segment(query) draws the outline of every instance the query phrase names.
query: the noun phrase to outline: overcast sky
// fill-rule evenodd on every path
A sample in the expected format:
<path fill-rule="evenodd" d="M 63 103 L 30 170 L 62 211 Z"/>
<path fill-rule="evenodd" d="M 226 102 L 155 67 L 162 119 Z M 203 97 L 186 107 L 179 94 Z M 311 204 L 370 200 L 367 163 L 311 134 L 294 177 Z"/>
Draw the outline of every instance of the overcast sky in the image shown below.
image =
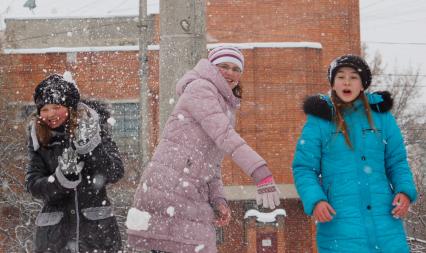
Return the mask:
<path fill-rule="evenodd" d="M 368 47 L 367 53 L 371 55 L 378 51 L 382 54 L 384 62 L 388 65 L 387 71 L 390 73 L 398 72 L 410 67 L 413 68 L 421 67 L 421 73 L 426 75 L 426 0 L 360 0 L 361 34 L 361 38 L 362 42 L 366 42 Z M 37 8 L 32 11 L 22 7 L 26 0 L 0 0 L 0 29 L 4 29 L 3 18 L 6 16 L 35 17 L 70 16 L 103 16 L 126 15 L 137 15 L 138 5 L 139 0 L 36 0 Z M 148 0 L 148 5 L 149 11 L 154 12 L 158 11 L 158 0 Z"/>
<path fill-rule="evenodd" d="M 378 50 L 382 55 L 388 67 L 388 72 L 393 73 L 396 66 L 400 70 L 410 67 L 414 68 L 421 67 L 421 73 L 426 76 L 426 0 L 360 0 L 361 37 L 361 41 L 366 42 L 368 47 L 367 53 L 373 54 Z"/>

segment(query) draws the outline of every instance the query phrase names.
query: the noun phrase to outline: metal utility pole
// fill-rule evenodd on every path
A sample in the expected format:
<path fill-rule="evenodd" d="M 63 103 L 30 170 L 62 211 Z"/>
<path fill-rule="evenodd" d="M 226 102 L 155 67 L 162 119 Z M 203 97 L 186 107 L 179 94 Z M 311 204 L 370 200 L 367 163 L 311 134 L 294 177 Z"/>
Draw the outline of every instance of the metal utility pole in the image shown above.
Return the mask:
<path fill-rule="evenodd" d="M 198 60 L 206 56 L 205 21 L 205 0 L 160 0 L 160 93 L 159 97 L 160 101 L 159 112 L 160 130 L 162 130 L 176 102 L 175 87 L 176 83 L 182 76 L 185 72 L 194 67 Z"/>
<path fill-rule="evenodd" d="M 148 81 L 149 73 L 148 50 L 148 46 L 152 41 L 152 34 L 153 20 L 152 15 L 147 16 L 147 0 L 139 0 L 139 26 L 140 30 L 139 43 L 139 58 L 140 96 L 140 112 L 139 119 L 140 124 L 139 133 L 140 164 L 143 169 L 148 162 L 151 156 L 150 151 L 150 142 L 151 134 L 150 128 L 152 119 L 151 108 L 149 101 L 150 91 Z"/>

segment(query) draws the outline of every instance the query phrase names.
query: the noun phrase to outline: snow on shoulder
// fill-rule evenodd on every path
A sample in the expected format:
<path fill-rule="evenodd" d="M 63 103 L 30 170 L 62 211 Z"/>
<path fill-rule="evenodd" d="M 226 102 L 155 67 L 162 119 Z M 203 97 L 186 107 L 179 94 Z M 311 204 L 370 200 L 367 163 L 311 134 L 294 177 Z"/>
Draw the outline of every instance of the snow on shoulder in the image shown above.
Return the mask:
<path fill-rule="evenodd" d="M 128 229 L 140 231 L 141 230 L 148 230 L 150 224 L 149 223 L 150 218 L 151 220 L 151 216 L 148 212 L 144 211 L 141 211 L 136 208 L 130 208 L 127 217 L 125 224 Z"/>
<path fill-rule="evenodd" d="M 285 216 L 286 216 L 286 211 L 283 209 L 277 209 L 272 212 L 268 213 L 264 213 L 260 212 L 259 211 L 254 209 L 251 209 L 247 211 L 244 216 L 244 219 L 246 219 L 250 217 L 256 217 L 256 219 L 258 222 L 262 222 L 266 223 L 271 222 L 275 222 L 276 220 L 276 216 L 280 215 Z"/>

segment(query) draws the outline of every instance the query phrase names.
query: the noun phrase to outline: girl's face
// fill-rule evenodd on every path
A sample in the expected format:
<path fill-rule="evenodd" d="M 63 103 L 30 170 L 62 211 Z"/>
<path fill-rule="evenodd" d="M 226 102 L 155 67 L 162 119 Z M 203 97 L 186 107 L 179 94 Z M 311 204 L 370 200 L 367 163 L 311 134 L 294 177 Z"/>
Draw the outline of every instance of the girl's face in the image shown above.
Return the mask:
<path fill-rule="evenodd" d="M 332 88 L 340 99 L 345 102 L 351 102 L 358 98 L 359 94 L 364 90 L 362 85 L 362 81 L 360 76 L 356 70 L 350 67 L 340 67 L 337 72 L 334 79 L 334 84 Z"/>
<path fill-rule="evenodd" d="M 228 83 L 230 85 L 231 89 L 235 87 L 239 82 L 242 74 L 242 70 L 234 63 L 228 62 L 223 62 L 225 63 L 220 63 L 216 65 L 219 69 L 220 72 L 225 79 Z"/>
<path fill-rule="evenodd" d="M 40 112 L 40 116 L 41 120 L 51 128 L 53 129 L 58 127 L 65 123 L 69 116 L 69 112 L 68 108 L 62 105 L 54 104 L 46 104 L 41 108 Z"/>

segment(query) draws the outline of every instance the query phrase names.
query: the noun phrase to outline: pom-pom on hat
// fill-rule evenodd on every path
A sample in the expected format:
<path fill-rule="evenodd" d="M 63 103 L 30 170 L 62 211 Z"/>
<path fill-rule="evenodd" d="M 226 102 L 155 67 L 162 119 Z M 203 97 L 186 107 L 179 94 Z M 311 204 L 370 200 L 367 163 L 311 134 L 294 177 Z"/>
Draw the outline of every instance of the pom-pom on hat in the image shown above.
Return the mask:
<path fill-rule="evenodd" d="M 348 54 L 349 55 L 345 55 L 335 58 L 330 64 L 328 70 L 328 80 L 333 87 L 335 77 L 339 68 L 344 67 L 350 67 L 356 70 L 360 76 L 362 81 L 363 88 L 366 89 L 370 86 L 372 80 L 372 76 L 371 71 L 368 65 L 363 58 L 360 57 L 360 56 Z"/>
<path fill-rule="evenodd" d="M 235 47 L 229 46 L 220 46 L 213 49 L 209 52 L 208 59 L 211 63 L 215 65 L 226 62 L 230 62 L 236 64 L 243 72 L 244 64 L 244 57 L 240 50 Z"/>
<path fill-rule="evenodd" d="M 74 83 L 65 79 L 62 75 L 54 74 L 49 76 L 38 84 L 36 88 L 33 96 L 35 105 L 36 105 L 38 113 L 40 113 L 40 109 L 47 104 L 57 104 L 76 109 L 78 103 L 80 99 L 80 95 L 78 89 Z"/>

